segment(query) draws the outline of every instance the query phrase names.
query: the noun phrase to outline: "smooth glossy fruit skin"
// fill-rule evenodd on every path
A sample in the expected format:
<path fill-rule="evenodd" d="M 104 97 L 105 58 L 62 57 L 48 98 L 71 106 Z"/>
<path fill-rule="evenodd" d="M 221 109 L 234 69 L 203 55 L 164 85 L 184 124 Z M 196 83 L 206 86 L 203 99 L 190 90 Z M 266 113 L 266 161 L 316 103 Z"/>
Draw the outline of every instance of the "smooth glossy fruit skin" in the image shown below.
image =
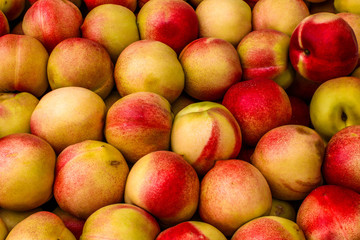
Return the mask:
<path fill-rule="evenodd" d="M 335 14 L 323 12 L 311 15 L 302 20 L 296 28 L 291 36 L 289 51 L 290 60 L 294 69 L 304 77 L 312 81 L 323 82 L 331 79 L 348 75 L 354 70 L 358 62 L 358 47 L 355 34 L 349 24 L 344 20 Z"/>
<path fill-rule="evenodd" d="M 348 188 L 332 185 L 323 185 L 314 190 L 305 198 L 301 204 L 297 214 L 297 223 L 304 232 L 306 239 L 326 240 L 331 239 L 360 239 L 360 230 L 359 226 L 360 218 L 360 194 Z"/>
<path fill-rule="evenodd" d="M 360 125 L 352 125 L 344 128 L 336 133 L 330 140 L 327 145 L 325 155 L 324 162 L 322 168 L 325 180 L 328 184 L 332 184 L 346 187 L 350 188 L 359 193 L 360 193 L 360 175 L 359 177 L 360 167 L 358 163 L 360 156 Z"/>

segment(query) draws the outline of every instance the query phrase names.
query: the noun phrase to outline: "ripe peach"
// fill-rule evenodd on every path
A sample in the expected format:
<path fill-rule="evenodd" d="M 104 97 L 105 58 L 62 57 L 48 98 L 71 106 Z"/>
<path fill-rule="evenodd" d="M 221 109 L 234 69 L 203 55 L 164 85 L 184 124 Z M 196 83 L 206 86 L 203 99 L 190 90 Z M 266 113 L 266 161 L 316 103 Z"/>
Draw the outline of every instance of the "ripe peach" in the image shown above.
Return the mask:
<path fill-rule="evenodd" d="M 114 66 L 108 53 L 102 45 L 94 41 L 84 38 L 68 38 L 59 43 L 53 50 L 49 56 L 47 68 L 48 79 L 51 89 L 55 89 L 70 86 L 75 86 L 87 88 L 98 94 L 103 99 L 107 97 L 114 86 L 114 79 L 113 74 Z"/>
<path fill-rule="evenodd" d="M 136 17 L 134 13 L 125 7 L 113 4 L 104 4 L 92 9 L 85 17 L 81 29 L 82 37 L 90 39 L 103 45 L 109 53 L 114 64 L 121 52 L 129 45 L 134 42 L 139 40 L 138 28 L 136 24 Z"/>
<path fill-rule="evenodd" d="M 55 178 L 53 190 L 56 201 L 61 209 L 79 218 L 84 219 L 88 217 L 94 212 L 100 208 L 110 204 L 121 202 L 123 198 L 125 183 L 129 170 L 129 168 L 123 156 L 116 148 L 109 144 L 104 142 L 91 140 L 87 140 L 68 146 L 58 155 L 55 172 Z"/>
<path fill-rule="evenodd" d="M 144 91 L 157 93 L 168 100 L 171 103 L 176 100 L 183 91 L 185 78 L 183 69 L 174 50 L 162 42 L 153 40 L 141 40 L 133 43 L 124 49 L 117 60 L 115 67 L 114 74 L 116 86 L 121 96 L 125 96 L 132 93 Z"/>
<path fill-rule="evenodd" d="M 325 149 L 325 143 L 319 134 L 314 130 L 308 127 L 300 125 L 285 125 L 273 129 L 269 131 L 260 139 L 255 148 L 254 153 L 251 158 L 251 162 L 265 177 L 270 186 L 273 197 L 282 200 L 301 200 L 305 198 L 307 194 L 317 187 L 322 184 L 322 178 L 321 167 L 323 160 Z"/>
<path fill-rule="evenodd" d="M 30 121 L 30 127 L 31 133 L 40 137 L 49 142 L 54 149 L 56 153 L 59 153 L 68 146 L 85 140 L 103 140 L 103 131 L 106 115 L 106 107 L 104 102 L 100 96 L 88 89 L 80 87 L 63 87 L 51 91 L 42 97 L 32 114 Z"/>
<path fill-rule="evenodd" d="M 56 156 L 54 151 L 50 145 L 44 140 L 34 135 L 27 133 L 16 133 L 0 138 L 0 186 L 0 207 L 11 210 L 22 211 L 30 210 L 40 206 L 49 200 L 52 196 L 52 187 L 54 179 L 54 173 Z"/>
<path fill-rule="evenodd" d="M 168 101 L 164 98 L 157 94 L 149 92 L 138 92 L 126 96 L 120 99 L 111 106 L 107 114 L 105 129 L 104 131 L 107 142 L 118 148 L 125 158 L 130 163 L 134 163 L 143 156 L 151 152 L 161 150 L 168 150 L 170 146 L 170 139 L 173 117 L 171 111 L 171 107 Z"/>
<path fill-rule="evenodd" d="M 80 219 L 66 212 L 59 207 L 57 206 L 52 212 L 58 216 L 64 223 L 65 227 L 69 229 L 75 237 L 76 239 L 80 239 L 85 221 L 86 220 Z"/>
<path fill-rule="evenodd" d="M 170 46 L 178 55 L 186 45 L 198 37 L 199 25 L 198 19 L 194 9 L 190 4 L 182 0 L 153 0 L 147 2 L 139 11 L 137 17 L 137 22 L 141 39 L 154 40 L 162 42 Z"/>
<path fill-rule="evenodd" d="M 360 14 L 360 2 L 357 0 L 334 0 L 334 6 L 337 12 L 349 12 L 357 14 Z"/>
<path fill-rule="evenodd" d="M 20 17 L 20 16 L 23 12 L 25 9 L 26 1 L 24 0 L 5 0 L 7 1 L 2 1 L 0 5 L 0 11 L 2 11 L 5 15 L 8 20 L 11 21 L 15 20 Z"/>
<path fill-rule="evenodd" d="M 198 206 L 199 192 L 199 179 L 195 171 L 187 161 L 180 155 L 170 151 L 156 151 L 148 154 L 137 161 L 130 170 L 125 187 L 125 202 L 131 204 L 141 207 L 157 218 L 162 225 L 171 226 L 190 219 L 194 214 Z"/>
<path fill-rule="evenodd" d="M 302 202 L 297 214 L 297 224 L 304 232 L 306 239 L 315 239 L 319 240 L 336 239 L 360 239 L 360 230 L 359 226 L 360 216 L 360 194 L 348 188 L 334 185 L 323 185 L 313 190 Z"/>
<path fill-rule="evenodd" d="M 82 14 L 77 6 L 70 1 L 66 0 L 38 0 L 27 10 L 23 18 L 22 26 L 24 33 L 37 39 L 43 44 L 48 51 L 50 53 L 54 47 L 64 39 L 72 37 L 80 37 L 80 27 L 83 21 Z"/>
<path fill-rule="evenodd" d="M 293 240 L 306 240 L 303 232 L 296 223 L 288 219 L 280 217 L 274 216 L 263 216 L 265 217 L 260 217 L 252 220 L 241 226 L 235 233 L 230 240 L 241 240 L 264 239 L 270 239 Z"/>
<path fill-rule="evenodd" d="M 102 207 L 87 218 L 82 232 L 81 240 L 106 239 L 123 239 L 126 235 L 126 239 L 139 240 L 154 240 L 161 230 L 155 218 L 146 211 L 139 207 L 130 204 L 118 203 Z"/>
<path fill-rule="evenodd" d="M 47 89 L 49 84 L 47 78 L 46 67 L 49 55 L 43 45 L 39 41 L 32 37 L 23 35 L 8 34 L 0 38 L 0 55 L 3 56 L 0 62 L 0 92 L 12 92 L 16 91 L 23 92 L 28 92 L 39 98 Z"/>
<path fill-rule="evenodd" d="M 350 25 L 345 20 L 333 13 L 321 12 L 307 17 L 301 21 L 294 31 L 291 37 L 289 49 L 289 54 L 292 65 L 296 71 L 300 73 L 304 77 L 312 81 L 323 82 L 333 78 L 345 76 L 351 73 L 355 68 L 359 59 L 359 53 L 355 34 Z"/>
<path fill-rule="evenodd" d="M 234 158 L 238 155 L 241 148 L 242 141 L 241 130 L 233 115 L 222 105 L 218 103 L 204 101 L 191 104 L 181 110 L 175 117 L 171 133 L 171 150 L 181 155 L 194 167 L 198 174 L 202 176 L 212 168 L 216 160 L 220 160 Z"/>
<path fill-rule="evenodd" d="M 269 186 L 264 177 L 259 170 L 249 163 L 241 160 L 220 160 L 216 162 L 214 167 L 205 175 L 201 182 L 200 191 L 199 213 L 202 220 L 212 225 L 220 230 L 224 235 L 228 237 L 232 236 L 239 227 L 250 220 L 261 216 L 266 215 L 270 212 L 272 199 Z"/>
<path fill-rule="evenodd" d="M 6 209 L 0 208 L 0 217 L 5 224 L 8 230 L 9 231 L 10 231 L 20 222 L 32 214 L 43 210 L 39 207 L 26 211 L 17 211 Z"/>
<path fill-rule="evenodd" d="M 185 86 L 184 90 L 187 94 L 196 99 L 206 101 L 213 101 L 221 99 L 230 86 L 240 81 L 242 76 L 242 66 L 237 52 L 233 45 L 223 39 L 211 38 L 201 38 L 193 41 L 185 47 L 179 55 L 179 59 L 185 74 Z"/>

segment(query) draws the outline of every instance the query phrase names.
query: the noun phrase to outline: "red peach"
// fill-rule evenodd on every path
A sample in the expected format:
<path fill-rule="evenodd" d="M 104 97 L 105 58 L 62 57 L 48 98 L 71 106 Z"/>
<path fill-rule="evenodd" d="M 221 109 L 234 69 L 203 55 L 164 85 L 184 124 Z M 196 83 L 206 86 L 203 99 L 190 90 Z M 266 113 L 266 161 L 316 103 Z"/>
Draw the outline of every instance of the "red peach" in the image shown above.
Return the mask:
<path fill-rule="evenodd" d="M 48 88 L 48 83 L 46 69 L 49 55 L 43 45 L 39 41 L 32 37 L 23 35 L 8 34 L 0 38 L 0 55 L 3 56 L 0 65 L 0 92 L 11 92 L 15 91 L 24 92 L 28 92 L 39 98 Z"/>
<path fill-rule="evenodd" d="M 350 25 L 343 19 L 335 14 L 323 12 L 309 16 L 301 21 L 294 31 L 291 37 L 289 49 L 289 54 L 292 65 L 296 71 L 306 78 L 313 81 L 322 82 L 335 78 L 345 76 L 351 73 L 356 67 L 359 58 L 358 47 L 355 34 Z"/>
<path fill-rule="evenodd" d="M 344 187 L 332 185 L 324 185 L 315 189 L 302 201 L 297 214 L 297 223 L 304 232 L 306 239 L 326 240 L 331 239 L 360 239 L 360 230 L 359 226 L 360 218 L 360 194 L 350 189 Z"/>
<path fill-rule="evenodd" d="M 76 239 L 80 239 L 85 221 L 86 220 L 80 219 L 66 212 L 59 207 L 56 207 L 53 211 L 57 216 L 61 218 L 61 219 L 64 223 L 65 227 L 69 229 L 73 234 L 76 238 Z"/>
<path fill-rule="evenodd" d="M 241 129 L 244 143 L 250 146 L 254 146 L 265 133 L 276 127 L 290 123 L 292 113 L 290 101 L 284 89 L 271 79 L 265 78 L 255 78 L 250 80 L 240 82 L 233 85 L 228 89 L 224 96 L 222 103 L 225 107 L 229 109 L 236 119 Z"/>
<path fill-rule="evenodd" d="M 67 0 L 38 0 L 27 10 L 23 18 L 22 28 L 25 34 L 34 37 L 40 41 L 50 53 L 54 47 L 64 39 L 72 37 L 80 37 L 80 27 L 83 21 L 82 14 L 77 6 Z"/>
<path fill-rule="evenodd" d="M 51 89 L 55 89 L 70 86 L 76 86 L 86 88 L 98 94 L 103 99 L 107 97 L 114 86 L 114 78 L 113 76 L 114 66 L 108 53 L 102 45 L 94 41 L 84 38 L 69 38 L 62 41 L 54 48 L 49 57 L 47 67 L 47 71 L 48 79 Z"/>
<path fill-rule="evenodd" d="M 2 36 L 9 33 L 10 31 L 9 23 L 7 18 L 4 13 L 0 10 L 0 36 Z"/>
<path fill-rule="evenodd" d="M 156 151 L 148 154 L 137 161 L 130 170 L 125 187 L 125 202 L 131 204 L 141 207 L 150 213 L 158 219 L 160 223 L 166 226 L 171 226 L 190 219 L 194 214 L 198 206 L 199 192 L 199 179 L 195 171 L 191 166 L 181 155 L 168 151 Z"/>
<path fill-rule="evenodd" d="M 271 206 L 272 198 L 269 186 L 264 177 L 257 168 L 247 162 L 240 160 L 230 159 L 232 160 L 220 160 L 216 162 L 214 167 L 205 175 L 201 182 L 200 192 L 199 213 L 202 220 L 212 225 L 221 231 L 226 236 L 231 236 L 242 225 L 250 220 L 261 216 L 266 215 L 270 212 Z"/>
<path fill-rule="evenodd" d="M 197 16 L 192 6 L 185 1 L 181 0 L 150 0 L 140 10 L 137 16 L 137 22 L 141 39 L 156 40 L 164 43 L 173 48 L 178 55 L 186 45 L 198 37 L 199 25 Z"/>
<path fill-rule="evenodd" d="M 170 139 L 173 117 L 171 111 L 171 107 L 168 101 L 164 98 L 157 94 L 149 92 L 138 92 L 126 96 L 120 99 L 112 105 L 107 113 L 105 129 L 104 131 L 107 142 L 119 149 L 129 163 L 134 163 L 143 156 L 151 152 L 161 150 L 168 150 L 170 145 Z"/>
<path fill-rule="evenodd" d="M 329 184 L 339 185 L 350 188 L 360 193 L 360 167 L 359 163 L 360 155 L 360 125 L 353 125 L 344 128 L 339 131 L 334 135 L 331 138 L 327 145 L 325 155 L 324 162 L 322 168 L 325 180 Z"/>
<path fill-rule="evenodd" d="M 242 76 L 242 66 L 237 52 L 233 45 L 223 39 L 213 38 L 200 38 L 189 43 L 182 51 L 179 56 L 180 62 L 184 70 L 185 76 L 185 86 L 184 90 L 187 94 L 196 99 L 206 101 L 213 101 L 221 99 L 230 86 L 240 81 Z"/>

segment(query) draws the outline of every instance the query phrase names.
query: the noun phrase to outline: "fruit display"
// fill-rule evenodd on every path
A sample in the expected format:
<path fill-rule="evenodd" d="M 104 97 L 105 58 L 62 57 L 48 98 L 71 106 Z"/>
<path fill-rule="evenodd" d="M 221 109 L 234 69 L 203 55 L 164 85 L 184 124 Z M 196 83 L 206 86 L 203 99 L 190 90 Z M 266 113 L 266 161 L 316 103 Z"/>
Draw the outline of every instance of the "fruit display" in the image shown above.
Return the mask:
<path fill-rule="evenodd" d="M 360 240 L 360 0 L 0 0 L 0 240 L 346 240 Z"/>

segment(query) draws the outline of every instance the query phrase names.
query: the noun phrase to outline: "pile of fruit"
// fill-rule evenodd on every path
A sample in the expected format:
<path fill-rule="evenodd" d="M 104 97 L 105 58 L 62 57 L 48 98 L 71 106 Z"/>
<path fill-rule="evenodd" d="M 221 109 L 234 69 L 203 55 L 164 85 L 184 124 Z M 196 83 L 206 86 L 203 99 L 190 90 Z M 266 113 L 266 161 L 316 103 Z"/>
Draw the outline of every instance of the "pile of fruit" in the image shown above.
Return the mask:
<path fill-rule="evenodd" d="M 360 0 L 56 0 L 0 0 L 0 240 L 167 240 L 194 240 L 198 239 L 219 240 L 275 239 L 288 240 L 360 240 Z"/>

